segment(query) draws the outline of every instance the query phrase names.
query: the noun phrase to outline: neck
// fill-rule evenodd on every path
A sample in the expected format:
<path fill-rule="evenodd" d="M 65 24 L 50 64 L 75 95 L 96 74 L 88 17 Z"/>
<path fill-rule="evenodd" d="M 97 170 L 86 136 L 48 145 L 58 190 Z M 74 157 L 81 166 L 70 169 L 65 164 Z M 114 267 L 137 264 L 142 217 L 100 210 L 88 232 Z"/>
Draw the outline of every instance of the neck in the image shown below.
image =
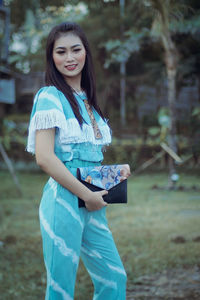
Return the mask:
<path fill-rule="evenodd" d="M 77 78 L 78 77 L 74 78 L 68 78 L 66 79 L 67 83 L 74 91 L 79 92 L 82 90 L 81 87 L 81 77 Z"/>

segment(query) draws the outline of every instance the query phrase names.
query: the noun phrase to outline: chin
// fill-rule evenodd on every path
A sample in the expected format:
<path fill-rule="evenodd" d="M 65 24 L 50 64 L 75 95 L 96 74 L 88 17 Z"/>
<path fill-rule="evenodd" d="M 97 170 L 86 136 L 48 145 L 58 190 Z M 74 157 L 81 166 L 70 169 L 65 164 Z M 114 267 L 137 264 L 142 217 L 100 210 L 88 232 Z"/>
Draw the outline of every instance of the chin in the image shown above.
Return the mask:
<path fill-rule="evenodd" d="M 66 74 L 66 73 L 62 75 L 69 78 L 77 77 L 81 75 L 81 72 L 77 72 L 77 73 Z"/>

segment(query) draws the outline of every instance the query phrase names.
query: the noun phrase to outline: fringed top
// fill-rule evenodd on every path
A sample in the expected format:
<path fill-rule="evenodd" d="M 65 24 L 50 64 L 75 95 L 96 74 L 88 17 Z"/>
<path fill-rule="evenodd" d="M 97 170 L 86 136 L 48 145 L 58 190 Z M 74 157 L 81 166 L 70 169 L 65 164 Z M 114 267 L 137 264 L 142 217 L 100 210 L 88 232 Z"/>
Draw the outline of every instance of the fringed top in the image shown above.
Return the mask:
<path fill-rule="evenodd" d="M 35 96 L 30 121 L 27 147 L 27 151 L 34 154 L 35 152 L 35 136 L 36 130 L 56 128 L 55 143 L 55 152 L 62 161 L 68 161 L 74 158 L 79 158 L 84 159 L 86 153 L 89 160 L 90 155 L 94 156 L 94 153 L 99 153 L 96 161 L 101 161 L 103 158 L 101 150 L 103 146 L 111 143 L 111 132 L 109 127 L 105 121 L 101 118 L 97 112 L 93 109 L 94 116 L 102 135 L 102 139 L 96 139 L 94 133 L 90 118 L 83 101 L 76 93 L 75 96 L 80 106 L 82 115 L 86 123 L 83 123 L 82 128 L 80 126 L 67 99 L 66 98 L 63 93 L 53 86 L 48 86 L 40 89 Z"/>

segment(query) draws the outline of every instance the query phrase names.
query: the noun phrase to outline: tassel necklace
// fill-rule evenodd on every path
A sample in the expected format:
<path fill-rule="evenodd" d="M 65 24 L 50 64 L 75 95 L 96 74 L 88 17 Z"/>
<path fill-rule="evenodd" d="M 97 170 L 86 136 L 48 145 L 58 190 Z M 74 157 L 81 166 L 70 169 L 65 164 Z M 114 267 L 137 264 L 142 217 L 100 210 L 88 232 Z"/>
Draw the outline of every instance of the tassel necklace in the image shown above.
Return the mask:
<path fill-rule="evenodd" d="M 86 96 L 85 92 L 81 90 L 82 91 L 76 91 L 76 90 L 72 88 L 72 89 L 79 98 L 84 101 L 85 106 L 87 111 L 90 118 L 91 123 L 93 128 L 94 134 L 96 139 L 102 139 L 102 135 L 97 123 L 94 116 L 91 106 L 86 98 Z"/>

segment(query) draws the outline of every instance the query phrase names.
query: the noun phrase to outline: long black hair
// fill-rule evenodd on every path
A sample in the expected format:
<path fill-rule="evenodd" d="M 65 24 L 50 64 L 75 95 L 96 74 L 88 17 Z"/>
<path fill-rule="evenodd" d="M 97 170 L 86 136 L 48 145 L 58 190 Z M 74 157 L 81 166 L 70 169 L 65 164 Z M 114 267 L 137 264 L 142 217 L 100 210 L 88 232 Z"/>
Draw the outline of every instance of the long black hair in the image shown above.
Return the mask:
<path fill-rule="evenodd" d="M 83 31 L 78 24 L 70 22 L 64 22 L 54 27 L 50 32 L 47 39 L 46 48 L 46 63 L 45 82 L 47 86 L 54 86 L 64 94 L 68 100 L 77 119 L 80 125 L 83 125 L 84 120 L 81 114 L 79 105 L 73 93 L 72 88 L 68 85 L 63 76 L 57 69 L 54 62 L 53 57 L 53 50 L 55 41 L 60 37 L 65 35 L 69 32 L 79 37 L 82 42 L 84 47 L 86 51 L 86 58 L 84 66 L 82 71 L 81 82 L 81 88 L 85 91 L 87 95 L 87 99 L 89 103 L 100 115 L 104 119 L 103 115 L 100 108 L 97 103 L 96 90 L 96 85 L 93 64 L 92 57 L 88 41 Z"/>

